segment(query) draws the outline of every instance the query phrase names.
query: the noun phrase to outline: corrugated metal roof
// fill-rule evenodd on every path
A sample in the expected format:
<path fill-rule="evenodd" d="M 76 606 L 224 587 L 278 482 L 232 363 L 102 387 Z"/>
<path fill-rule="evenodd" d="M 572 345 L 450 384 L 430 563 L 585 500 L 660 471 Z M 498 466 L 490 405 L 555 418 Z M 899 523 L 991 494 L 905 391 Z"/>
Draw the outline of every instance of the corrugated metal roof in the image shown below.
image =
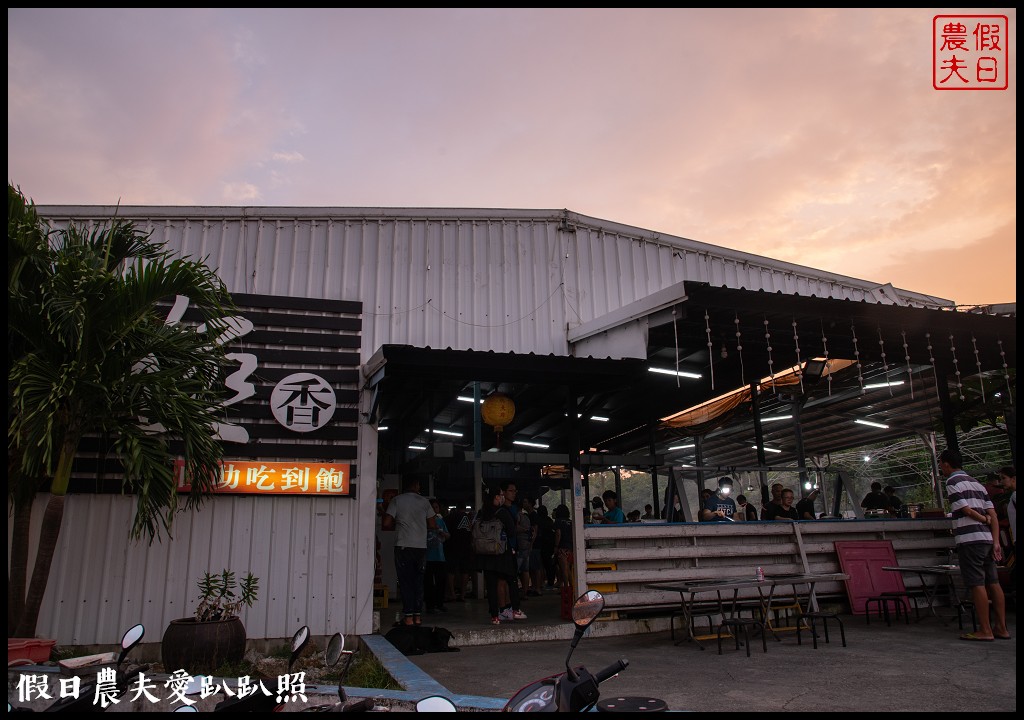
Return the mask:
<path fill-rule="evenodd" d="M 507 210 L 396 208 L 238 208 L 70 206 L 39 206 L 41 215 L 55 222 L 101 223 L 115 216 L 132 220 L 181 253 L 204 258 L 219 271 L 230 291 L 358 301 L 364 302 L 363 362 L 384 343 L 471 350 L 569 355 L 566 331 L 685 280 L 735 288 L 890 304 L 878 284 L 559 210 Z M 949 301 L 900 290 L 898 299 L 913 306 L 938 307 L 952 305 Z"/>

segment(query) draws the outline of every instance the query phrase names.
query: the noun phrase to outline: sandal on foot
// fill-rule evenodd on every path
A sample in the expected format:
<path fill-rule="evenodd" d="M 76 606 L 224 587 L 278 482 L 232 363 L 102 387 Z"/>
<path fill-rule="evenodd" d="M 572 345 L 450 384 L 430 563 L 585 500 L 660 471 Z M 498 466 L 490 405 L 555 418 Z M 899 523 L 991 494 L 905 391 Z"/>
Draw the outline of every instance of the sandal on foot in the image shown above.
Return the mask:
<path fill-rule="evenodd" d="M 987 638 L 979 636 L 974 633 L 966 633 L 959 636 L 959 639 L 967 641 L 973 641 L 990 642 L 994 641 L 994 638 Z"/>
<path fill-rule="evenodd" d="M 1005 640 L 1008 640 L 1012 639 L 1011 635 L 1009 634 L 1005 634 L 1007 635 L 995 635 L 993 636 L 997 639 Z"/>

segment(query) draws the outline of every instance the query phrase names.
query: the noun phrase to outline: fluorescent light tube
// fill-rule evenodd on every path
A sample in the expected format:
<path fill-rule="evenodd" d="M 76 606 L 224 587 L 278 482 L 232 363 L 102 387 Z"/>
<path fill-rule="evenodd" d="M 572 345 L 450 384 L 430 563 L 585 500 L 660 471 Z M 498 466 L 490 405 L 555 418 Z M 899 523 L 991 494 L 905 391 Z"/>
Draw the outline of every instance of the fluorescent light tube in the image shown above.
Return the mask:
<path fill-rule="evenodd" d="M 663 368 L 649 367 L 648 371 L 656 373 L 664 374 L 693 379 L 700 379 L 702 375 L 695 373 L 686 372 Z"/>
<path fill-rule="evenodd" d="M 865 390 L 871 389 L 875 389 L 903 385 L 905 381 L 893 381 L 889 382 L 873 383 L 863 386 Z"/>
<path fill-rule="evenodd" d="M 856 423 L 869 426 L 884 429 L 889 429 L 888 425 L 866 420 L 857 419 L 853 421 Z"/>
<path fill-rule="evenodd" d="M 538 443 L 518 440 L 513 440 L 513 444 L 523 446 L 539 448 L 544 449 L 548 449 L 550 445 Z"/>
<path fill-rule="evenodd" d="M 454 437 L 462 437 L 462 433 L 444 430 L 432 429 L 428 431 L 434 434 L 446 435 Z"/>

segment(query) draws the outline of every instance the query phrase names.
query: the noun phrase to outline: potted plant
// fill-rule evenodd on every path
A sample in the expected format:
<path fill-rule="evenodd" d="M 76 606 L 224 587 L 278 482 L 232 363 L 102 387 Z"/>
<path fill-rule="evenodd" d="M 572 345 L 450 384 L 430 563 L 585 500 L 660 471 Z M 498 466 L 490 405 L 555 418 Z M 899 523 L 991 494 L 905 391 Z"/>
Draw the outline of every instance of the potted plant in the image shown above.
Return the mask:
<path fill-rule="evenodd" d="M 220 666 L 231 663 L 239 663 L 245 655 L 246 632 L 238 614 L 243 606 L 251 607 L 257 598 L 259 579 L 250 572 L 238 583 L 233 572 L 225 569 L 219 574 L 206 573 L 198 580 L 199 600 L 194 616 L 171 621 L 163 636 L 161 644 L 162 661 L 167 672 L 183 669 L 191 674 L 211 674 Z"/>

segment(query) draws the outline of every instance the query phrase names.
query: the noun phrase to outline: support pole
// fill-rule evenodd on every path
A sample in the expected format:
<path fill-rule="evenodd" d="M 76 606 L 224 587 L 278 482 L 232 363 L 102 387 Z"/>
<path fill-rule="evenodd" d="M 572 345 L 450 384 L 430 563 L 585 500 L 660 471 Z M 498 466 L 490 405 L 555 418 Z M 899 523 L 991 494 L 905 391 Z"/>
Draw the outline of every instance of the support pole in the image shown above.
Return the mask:
<path fill-rule="evenodd" d="M 483 504 L 483 490 L 482 457 L 481 453 L 482 447 L 481 390 L 479 381 L 474 381 L 473 386 L 473 401 L 474 405 L 473 416 L 474 462 L 474 494 L 475 510 L 479 511 Z M 482 598 L 484 593 L 484 582 L 482 572 L 476 572 L 476 598 Z"/>

